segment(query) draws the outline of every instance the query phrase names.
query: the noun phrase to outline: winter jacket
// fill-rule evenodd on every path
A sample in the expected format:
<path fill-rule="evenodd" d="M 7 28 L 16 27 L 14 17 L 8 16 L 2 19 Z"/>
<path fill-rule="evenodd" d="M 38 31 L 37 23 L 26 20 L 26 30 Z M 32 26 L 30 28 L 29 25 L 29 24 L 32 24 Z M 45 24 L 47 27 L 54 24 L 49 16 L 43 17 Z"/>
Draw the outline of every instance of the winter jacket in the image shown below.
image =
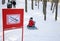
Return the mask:
<path fill-rule="evenodd" d="M 33 26 L 35 25 L 35 22 L 32 20 L 30 20 L 28 26 L 32 27 Z"/>

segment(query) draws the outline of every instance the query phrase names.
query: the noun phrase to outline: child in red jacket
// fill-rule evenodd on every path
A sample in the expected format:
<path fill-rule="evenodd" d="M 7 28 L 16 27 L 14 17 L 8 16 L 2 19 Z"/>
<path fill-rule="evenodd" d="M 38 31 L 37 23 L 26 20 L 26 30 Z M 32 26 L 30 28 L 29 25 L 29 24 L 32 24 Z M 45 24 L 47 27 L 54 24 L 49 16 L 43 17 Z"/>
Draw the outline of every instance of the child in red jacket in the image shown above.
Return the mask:
<path fill-rule="evenodd" d="M 28 27 L 34 27 L 35 26 L 35 22 L 34 22 L 32 17 L 31 17 L 28 24 Z"/>

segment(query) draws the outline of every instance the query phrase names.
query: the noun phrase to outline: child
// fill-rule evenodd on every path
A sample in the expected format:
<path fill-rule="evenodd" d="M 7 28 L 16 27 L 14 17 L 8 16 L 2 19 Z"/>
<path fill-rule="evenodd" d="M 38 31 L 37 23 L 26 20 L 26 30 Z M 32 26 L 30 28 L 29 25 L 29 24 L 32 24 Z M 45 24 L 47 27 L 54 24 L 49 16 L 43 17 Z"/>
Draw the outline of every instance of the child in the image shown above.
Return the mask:
<path fill-rule="evenodd" d="M 7 8 L 12 8 L 12 3 L 9 1 L 7 4 Z"/>
<path fill-rule="evenodd" d="M 13 0 L 11 2 L 14 8 L 16 8 L 16 2 L 17 1 Z"/>
<path fill-rule="evenodd" d="M 34 27 L 35 26 L 35 22 L 34 22 L 32 17 L 31 17 L 28 24 L 28 27 Z"/>

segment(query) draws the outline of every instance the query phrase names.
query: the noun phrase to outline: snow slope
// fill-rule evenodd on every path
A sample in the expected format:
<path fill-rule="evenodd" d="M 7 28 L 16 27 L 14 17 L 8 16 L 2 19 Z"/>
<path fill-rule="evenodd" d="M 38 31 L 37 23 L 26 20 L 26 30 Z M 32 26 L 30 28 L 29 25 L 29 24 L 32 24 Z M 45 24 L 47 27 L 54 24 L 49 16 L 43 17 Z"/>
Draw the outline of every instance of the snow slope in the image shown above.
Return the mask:
<path fill-rule="evenodd" d="M 42 9 L 43 11 L 42 7 L 43 8 L 42 2 L 38 3 L 40 4 L 39 10 L 38 7 L 34 5 L 34 10 L 31 9 L 31 4 L 30 6 L 31 1 L 29 0 L 28 1 L 28 12 L 26 12 L 28 13 L 24 12 L 24 39 L 23 37 L 24 41 L 60 41 L 60 5 L 59 3 L 58 12 L 58 19 L 59 20 L 55 21 L 54 16 L 56 14 L 52 13 L 52 11 L 50 9 L 51 4 L 52 3 L 48 2 L 47 7 L 47 20 L 45 21 L 44 22 L 43 15 Z M 13 30 L 5 31 L 5 34 L 4 32 L 6 39 L 5 37 L 5 41 L 22 41 L 20 40 L 21 38 L 20 37 L 21 31 L 22 33 L 21 29 L 17 29 Z M 38 29 L 39 30 L 30 30 L 26 28 L 28 27 L 26 27 L 28 23 L 30 17 L 33 17 L 35 22 L 37 23 L 35 24 Z M 6 8 L 6 3 L 5 5 L 1 5 L 0 7 L 0 14 L 1 12 L 0 17 L 1 21 L 0 19 L 1 24 L 0 27 L 0 32 L 2 33 L 2 14 L 1 10 L 3 10 L 1 8 Z M 24 1 L 19 0 L 15 0 L 17 1 L 17 8 L 24 8 L 25 9 L 24 5 Z M 2 35 L 2 34 L 0 34 L 0 41 L 2 38 L 1 39 Z M 34 1 L 34 3 L 35 3 L 35 2 Z M 13 39 L 14 39 L 15 40 L 13 40 Z"/>
<path fill-rule="evenodd" d="M 29 12 L 25 13 L 25 25 L 24 30 L 25 28 L 24 33 L 24 41 L 60 41 L 60 25 L 59 27 L 60 23 L 60 12 L 58 10 L 58 20 L 56 22 L 54 19 L 54 14 L 53 14 L 51 10 L 50 12 L 50 7 L 51 5 L 49 1 L 48 3 L 47 6 L 48 4 L 47 9 L 47 21 L 44 21 L 43 18 L 42 7 L 42 3 L 40 3 L 40 9 L 39 9 L 36 7 L 34 7 L 34 10 L 31 10 L 31 6 L 29 4 L 28 7 L 28 11 Z M 30 17 L 33 17 L 36 23 L 36 28 L 37 26 L 38 30 L 28 30 L 26 26 L 28 24 L 27 20 L 28 21 Z M 60 11 L 60 6 L 59 9 Z"/>

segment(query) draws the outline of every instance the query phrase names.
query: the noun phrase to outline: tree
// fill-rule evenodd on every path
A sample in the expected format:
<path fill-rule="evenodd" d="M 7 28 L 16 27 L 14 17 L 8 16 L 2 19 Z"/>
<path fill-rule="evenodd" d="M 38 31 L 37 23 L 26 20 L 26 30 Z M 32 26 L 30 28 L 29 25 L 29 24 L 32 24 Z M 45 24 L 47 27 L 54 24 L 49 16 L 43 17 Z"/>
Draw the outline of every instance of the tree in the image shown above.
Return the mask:
<path fill-rule="evenodd" d="M 55 20 L 57 20 L 58 8 L 58 4 L 59 0 L 56 0 L 55 4 L 56 6 L 55 18 Z"/>
<path fill-rule="evenodd" d="M 38 1 L 38 10 L 39 8 L 39 0 Z"/>
<path fill-rule="evenodd" d="M 31 7 L 33 11 L 33 0 L 31 0 Z"/>
<path fill-rule="evenodd" d="M 43 9 L 44 19 L 46 22 L 46 10 L 47 4 L 47 0 L 43 0 Z"/>
<path fill-rule="evenodd" d="M 37 0 L 35 0 L 35 6 L 37 6 Z"/>
<path fill-rule="evenodd" d="M 56 9 L 55 14 L 55 20 L 57 20 L 57 16 L 58 10 L 58 4 L 59 0 L 52 0 L 51 11 L 52 9 L 54 13 L 54 9 Z M 55 4 L 53 4 L 54 2 Z M 54 5 L 54 7 L 52 6 Z"/>
<path fill-rule="evenodd" d="M 5 4 L 5 0 L 2 0 L 2 4 Z"/>
<path fill-rule="evenodd" d="M 27 13 L 27 0 L 25 0 L 25 10 Z"/>

